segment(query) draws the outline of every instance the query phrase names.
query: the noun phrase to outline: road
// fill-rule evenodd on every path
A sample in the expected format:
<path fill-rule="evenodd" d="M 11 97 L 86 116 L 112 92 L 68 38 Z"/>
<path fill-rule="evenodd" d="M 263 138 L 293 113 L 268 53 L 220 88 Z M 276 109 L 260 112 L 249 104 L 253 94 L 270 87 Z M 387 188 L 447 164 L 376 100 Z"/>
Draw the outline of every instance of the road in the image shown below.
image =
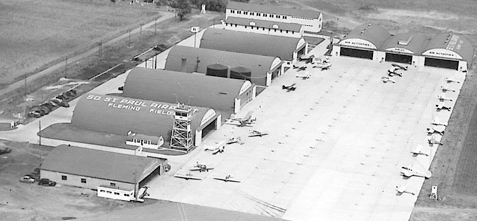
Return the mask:
<path fill-rule="evenodd" d="M 3 95 L 8 94 L 14 91 L 24 87 L 24 85 L 32 82 L 55 72 L 61 69 L 64 69 L 64 62 L 58 62 L 58 63 L 48 68 L 30 76 L 26 80 L 26 84 L 24 79 L 11 84 L 7 87 L 0 90 L 0 94 Z M 139 33 L 141 29 L 145 29 L 156 24 L 156 22 L 159 23 L 174 17 L 174 13 L 168 12 L 162 12 L 162 17 L 156 20 L 150 22 L 146 24 L 141 27 L 135 29 L 130 32 L 124 34 L 103 43 L 102 46 L 105 47 L 109 46 L 117 42 L 127 38 L 131 35 Z M 68 57 L 68 62 L 73 63 L 77 62 L 97 52 L 97 47 L 90 48 L 91 49 L 72 57 Z"/>

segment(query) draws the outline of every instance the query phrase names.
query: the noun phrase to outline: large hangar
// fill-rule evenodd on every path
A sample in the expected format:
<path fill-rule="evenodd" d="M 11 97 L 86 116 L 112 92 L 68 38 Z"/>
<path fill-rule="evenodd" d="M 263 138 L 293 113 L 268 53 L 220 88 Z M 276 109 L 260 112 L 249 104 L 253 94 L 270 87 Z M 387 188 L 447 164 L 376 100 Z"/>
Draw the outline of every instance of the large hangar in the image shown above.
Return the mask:
<path fill-rule="evenodd" d="M 233 70 L 237 70 L 241 67 L 249 69 L 247 73 L 236 72 L 235 76 L 233 77 L 242 76 L 242 79 L 250 80 L 253 84 L 264 86 L 269 86 L 274 78 L 280 76 L 283 72 L 282 62 L 280 58 L 276 56 L 266 56 L 250 54 L 246 54 L 202 48 L 196 48 L 176 45 L 170 49 L 165 65 L 165 70 L 191 73 L 196 72 L 201 73 L 210 74 L 211 66 L 218 64 L 227 69 L 224 73 L 225 77 L 232 77 L 231 72 Z"/>
<path fill-rule="evenodd" d="M 418 33 L 404 33 L 389 37 L 385 42 L 382 47 L 385 53 L 385 61 L 394 62 L 417 65 L 421 63 L 421 54 L 427 44 L 429 40 L 424 34 Z"/>
<path fill-rule="evenodd" d="M 74 110 L 71 122 L 73 126 L 81 129 L 125 136 L 131 133 L 135 133 L 147 136 L 159 137 L 162 136 L 167 143 L 171 140 L 171 132 L 172 130 L 176 104 L 146 100 L 121 97 L 117 96 L 93 94 L 86 94 L 80 98 Z M 191 106 L 192 110 L 192 115 L 190 121 L 190 128 L 195 147 L 199 145 L 206 134 L 212 130 L 220 126 L 220 115 L 216 113 L 214 109 Z"/>
<path fill-rule="evenodd" d="M 133 98 L 142 99 L 172 103 L 179 101 L 194 106 L 207 107 L 228 113 L 237 113 L 241 108 L 255 97 L 255 87 L 247 80 L 243 80 L 208 76 L 201 74 L 194 74 L 164 70 L 156 69 L 149 69 L 137 67 L 129 72 L 124 85 L 123 96 Z"/>
<path fill-rule="evenodd" d="M 391 35 L 388 31 L 381 27 L 377 25 L 371 24 L 363 24 L 354 29 L 335 45 L 333 50 L 336 56 L 340 55 L 342 56 L 346 56 L 362 58 L 373 60 L 381 60 L 385 58 L 379 51 L 382 45 Z"/>
<path fill-rule="evenodd" d="M 204 32 L 200 42 L 200 48 L 204 48 L 248 54 L 252 54 L 266 56 L 271 56 L 273 57 L 278 56 L 282 61 L 295 62 L 300 55 L 307 54 L 308 46 L 307 42 L 302 37 L 298 38 L 294 37 L 274 36 L 262 34 L 229 30 L 210 28 Z"/>
<path fill-rule="evenodd" d="M 468 40 L 461 36 L 450 33 L 443 33 L 432 38 L 429 42 L 426 48 L 422 54 L 425 58 L 424 59 L 424 65 L 428 66 L 446 68 L 462 71 L 467 71 L 468 66 L 468 62 L 472 62 L 474 53 L 472 45 Z"/>

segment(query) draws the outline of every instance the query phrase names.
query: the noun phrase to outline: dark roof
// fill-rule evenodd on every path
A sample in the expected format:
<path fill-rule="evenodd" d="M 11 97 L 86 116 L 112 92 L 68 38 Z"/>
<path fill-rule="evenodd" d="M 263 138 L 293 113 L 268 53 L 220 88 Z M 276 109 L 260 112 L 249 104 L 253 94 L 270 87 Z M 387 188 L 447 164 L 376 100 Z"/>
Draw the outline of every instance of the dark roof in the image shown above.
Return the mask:
<path fill-rule="evenodd" d="M 404 53 L 414 54 L 417 55 L 421 54 L 427 45 L 429 40 L 430 39 L 421 33 L 402 33 L 404 34 L 399 34 L 392 36 L 385 41 L 381 48 L 384 50 L 401 51 Z"/>
<path fill-rule="evenodd" d="M 124 85 L 123 96 L 128 97 L 158 101 L 172 103 L 178 101 L 195 106 L 207 107 L 222 111 L 233 112 L 235 98 L 239 97 L 240 94 L 252 88 L 250 81 L 226 78 L 207 76 L 203 74 L 194 74 L 156 69 L 149 69 L 136 67 L 129 72 Z"/>
<path fill-rule="evenodd" d="M 229 16 L 226 20 L 226 23 L 232 24 L 252 26 L 261 28 L 263 27 L 273 29 L 273 28 L 278 29 L 292 31 L 298 32 L 302 29 L 302 25 L 295 23 L 287 23 L 281 22 L 271 21 L 256 19 L 242 18 Z"/>
<path fill-rule="evenodd" d="M 229 67 L 240 66 L 246 67 L 252 70 L 252 74 L 251 79 L 252 83 L 260 85 L 266 85 L 266 81 L 267 73 L 278 64 L 281 64 L 280 58 L 276 57 L 247 54 L 216 50 L 204 48 L 196 48 L 176 45 L 170 49 L 168 56 L 166 60 L 165 69 L 172 71 L 181 71 L 191 73 L 193 72 L 206 73 L 207 66 L 218 63 Z M 183 59 L 186 59 L 185 70 L 181 68 Z"/>
<path fill-rule="evenodd" d="M 293 53 L 300 47 L 306 43 L 303 38 L 288 37 L 254 33 L 221 29 L 210 28 L 204 31 L 200 44 L 200 48 L 204 48 L 241 53 L 268 56 L 277 56 L 283 60 L 289 61 L 293 60 Z"/>
<path fill-rule="evenodd" d="M 128 131 L 132 131 L 141 134 L 152 136 L 163 136 L 164 140 L 169 140 L 173 122 L 174 107 L 178 104 L 130 98 L 109 95 L 89 94 L 85 94 L 79 100 L 74 110 L 71 122 L 74 126 L 82 129 L 127 136 Z M 216 112 L 212 109 L 191 106 L 194 112 L 192 116 L 191 127 L 192 131 L 197 130 L 205 125 L 216 117 Z"/>
<path fill-rule="evenodd" d="M 158 167 L 166 161 L 166 159 L 149 158 L 145 157 L 97 150 L 85 148 L 64 145 L 60 145 L 51 151 L 42 163 L 41 168 L 43 170 L 96 178 L 127 183 L 138 183 Z"/>
<path fill-rule="evenodd" d="M 424 52 L 435 49 L 443 49 L 451 51 L 456 53 L 469 63 L 471 63 L 473 59 L 473 55 L 474 53 L 472 44 L 468 40 L 462 36 L 457 35 L 452 33 L 443 33 L 432 38 L 424 51 Z"/>
<path fill-rule="evenodd" d="M 354 29 L 343 38 L 344 39 L 339 42 L 346 42 L 346 40 L 351 39 L 356 39 L 354 38 L 361 39 L 367 41 L 373 45 L 375 50 L 376 49 L 380 49 L 383 44 L 391 35 L 388 31 L 380 26 L 373 24 L 362 24 Z"/>
<path fill-rule="evenodd" d="M 296 17 L 303 18 L 307 18 L 314 19 L 319 18 L 321 12 L 309 10 L 295 9 L 294 8 L 280 7 L 269 5 L 265 5 L 245 3 L 237 2 L 233 1 L 229 1 L 228 6 L 227 4 L 227 9 L 232 9 L 245 11 L 260 12 L 270 14 L 286 15 Z"/>

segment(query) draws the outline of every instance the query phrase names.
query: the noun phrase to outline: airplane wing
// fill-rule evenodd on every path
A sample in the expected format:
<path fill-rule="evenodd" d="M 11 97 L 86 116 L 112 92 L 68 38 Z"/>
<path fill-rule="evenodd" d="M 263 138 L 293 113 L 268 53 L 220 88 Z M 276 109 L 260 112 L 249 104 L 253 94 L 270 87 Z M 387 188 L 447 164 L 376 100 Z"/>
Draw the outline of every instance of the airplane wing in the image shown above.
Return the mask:
<path fill-rule="evenodd" d="M 214 179 L 219 180 L 226 182 L 232 182 L 241 183 L 239 182 L 241 181 L 237 180 L 231 178 L 223 177 L 214 177 Z"/>
<path fill-rule="evenodd" d="M 189 174 L 181 175 L 183 174 L 174 174 L 174 177 L 179 178 L 181 178 L 187 180 L 202 180 L 202 178 L 200 177 L 193 176 Z"/>

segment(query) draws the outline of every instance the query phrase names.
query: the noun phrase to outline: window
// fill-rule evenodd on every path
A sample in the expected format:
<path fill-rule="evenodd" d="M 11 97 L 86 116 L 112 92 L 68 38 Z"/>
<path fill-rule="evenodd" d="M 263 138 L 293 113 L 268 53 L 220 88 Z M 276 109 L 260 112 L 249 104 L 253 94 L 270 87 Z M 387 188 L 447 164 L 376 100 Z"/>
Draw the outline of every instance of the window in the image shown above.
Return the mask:
<path fill-rule="evenodd" d="M 244 12 L 244 15 L 248 15 L 248 12 Z"/>
<path fill-rule="evenodd" d="M 265 13 L 263 13 L 263 17 L 267 17 L 267 14 Z"/>
<path fill-rule="evenodd" d="M 67 176 L 66 175 L 62 175 L 61 178 L 63 180 L 67 180 Z"/>
<path fill-rule="evenodd" d="M 237 11 L 237 14 L 241 14 L 241 11 Z"/>
<path fill-rule="evenodd" d="M 86 183 L 86 178 L 81 178 L 81 183 Z"/>
<path fill-rule="evenodd" d="M 257 13 L 257 16 L 261 16 L 261 13 Z"/>
<path fill-rule="evenodd" d="M 254 12 L 250 12 L 250 15 L 253 16 L 254 16 Z"/>
<path fill-rule="evenodd" d="M 131 195 L 129 194 L 124 194 L 124 196 L 129 197 Z"/>
<path fill-rule="evenodd" d="M 151 145 L 151 140 L 147 140 L 147 144 L 150 145 Z"/>
<path fill-rule="evenodd" d="M 100 190 L 100 192 L 105 192 L 105 190 Z"/>
<path fill-rule="evenodd" d="M 235 13 L 235 10 L 231 10 L 231 13 Z"/>
<path fill-rule="evenodd" d="M 119 192 L 114 192 L 114 195 L 120 195 Z"/>
<path fill-rule="evenodd" d="M 292 30 L 292 34 L 295 34 L 294 30 L 293 32 Z"/>
<path fill-rule="evenodd" d="M 268 16 L 273 18 L 274 16 L 272 14 L 268 14 L 270 15 Z"/>
<path fill-rule="evenodd" d="M 135 143 L 137 143 L 138 142 L 136 138 L 134 138 L 131 140 Z"/>
<path fill-rule="evenodd" d="M 262 27 L 262 30 L 265 30 L 265 27 Z"/>
<path fill-rule="evenodd" d="M 109 194 L 113 193 L 111 191 L 107 191 L 108 195 Z"/>
<path fill-rule="evenodd" d="M 110 182 L 110 186 L 112 187 L 116 187 L 116 183 L 112 182 Z"/>
<path fill-rule="evenodd" d="M 286 30 L 286 33 L 288 33 L 288 30 Z"/>

